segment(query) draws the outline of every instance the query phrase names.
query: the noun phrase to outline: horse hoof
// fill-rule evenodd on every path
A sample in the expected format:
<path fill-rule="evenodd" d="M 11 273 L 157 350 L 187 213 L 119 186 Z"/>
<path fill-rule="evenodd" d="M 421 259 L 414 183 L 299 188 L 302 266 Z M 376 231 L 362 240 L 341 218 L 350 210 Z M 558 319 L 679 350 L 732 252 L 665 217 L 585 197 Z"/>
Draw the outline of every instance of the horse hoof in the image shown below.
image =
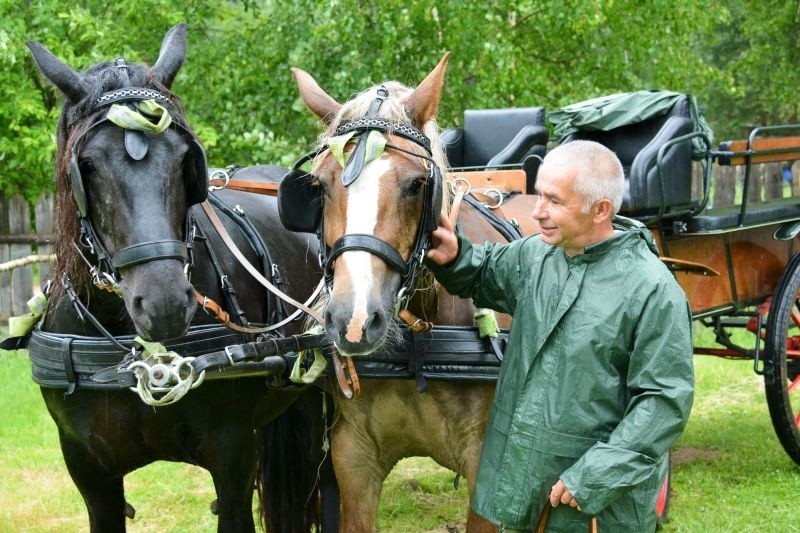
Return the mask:
<path fill-rule="evenodd" d="M 211 514 L 218 515 L 218 500 L 216 499 L 211 502 L 210 507 Z"/>
<path fill-rule="evenodd" d="M 127 502 L 125 502 L 124 511 L 125 516 L 130 519 L 134 519 L 135 518 L 135 514 L 136 512 L 134 507 Z"/>

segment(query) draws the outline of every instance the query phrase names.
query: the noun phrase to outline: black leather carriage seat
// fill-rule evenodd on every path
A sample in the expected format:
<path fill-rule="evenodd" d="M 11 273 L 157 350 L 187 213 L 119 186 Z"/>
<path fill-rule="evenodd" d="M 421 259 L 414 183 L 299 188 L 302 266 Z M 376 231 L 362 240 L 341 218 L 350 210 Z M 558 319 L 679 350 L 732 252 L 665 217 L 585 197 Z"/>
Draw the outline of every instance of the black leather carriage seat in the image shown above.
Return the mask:
<path fill-rule="evenodd" d="M 520 164 L 526 173 L 526 193 L 532 193 L 536 174 L 540 162 L 546 151 L 549 133 L 546 123 L 546 115 L 544 107 L 525 107 L 476 110 L 465 110 L 463 127 L 444 130 L 441 134 L 440 138 L 451 168 L 472 167 L 491 169 L 503 165 Z"/>
<path fill-rule="evenodd" d="M 748 226 L 771 223 L 779 223 L 800 220 L 800 203 L 796 197 L 791 197 L 771 201 L 764 203 L 756 203 L 748 204 L 744 219 L 741 219 L 741 205 L 736 205 L 727 207 L 710 209 L 703 212 L 686 221 L 685 233 L 705 233 L 728 230 L 740 226 Z"/>
<path fill-rule="evenodd" d="M 657 162 L 658 151 L 667 141 L 694 132 L 694 123 L 690 113 L 690 98 L 686 94 L 677 100 L 667 113 L 640 122 L 619 127 L 608 131 L 584 130 L 569 135 L 561 143 L 579 139 L 591 140 L 601 143 L 617 154 L 625 170 L 626 187 L 621 214 L 632 217 L 645 217 L 658 214 L 661 204 L 661 193 L 658 175 Z M 688 141 L 673 146 L 666 152 L 662 164 L 665 194 L 664 202 L 668 212 L 683 209 L 688 212 L 690 207 L 698 203 L 692 199 L 692 143 Z"/>

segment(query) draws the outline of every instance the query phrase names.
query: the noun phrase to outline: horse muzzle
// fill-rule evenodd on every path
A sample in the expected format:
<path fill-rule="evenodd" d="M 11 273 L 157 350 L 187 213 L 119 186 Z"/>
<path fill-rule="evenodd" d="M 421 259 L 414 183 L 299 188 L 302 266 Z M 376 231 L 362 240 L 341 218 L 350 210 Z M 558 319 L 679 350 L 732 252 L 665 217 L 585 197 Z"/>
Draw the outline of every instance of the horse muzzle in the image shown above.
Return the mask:
<path fill-rule="evenodd" d="M 197 306 L 193 288 L 186 279 L 183 272 L 183 264 L 176 260 L 165 260 L 146 263 L 125 271 L 121 284 L 126 307 L 139 335 L 148 340 L 162 342 L 184 336 L 195 313 Z"/>

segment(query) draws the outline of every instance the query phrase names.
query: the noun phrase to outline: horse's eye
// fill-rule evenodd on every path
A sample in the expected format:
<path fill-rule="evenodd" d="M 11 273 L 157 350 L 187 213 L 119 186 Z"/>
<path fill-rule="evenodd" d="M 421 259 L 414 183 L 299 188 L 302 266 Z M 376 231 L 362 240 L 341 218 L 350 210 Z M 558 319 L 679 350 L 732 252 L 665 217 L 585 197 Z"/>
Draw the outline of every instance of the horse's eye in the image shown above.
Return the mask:
<path fill-rule="evenodd" d="M 84 176 L 90 175 L 96 172 L 96 168 L 93 162 L 88 159 L 80 161 L 79 166 L 81 174 Z"/>
<path fill-rule="evenodd" d="M 424 177 L 420 177 L 413 180 L 409 186 L 407 190 L 407 196 L 413 196 L 417 195 L 420 191 L 422 186 L 426 181 Z"/>

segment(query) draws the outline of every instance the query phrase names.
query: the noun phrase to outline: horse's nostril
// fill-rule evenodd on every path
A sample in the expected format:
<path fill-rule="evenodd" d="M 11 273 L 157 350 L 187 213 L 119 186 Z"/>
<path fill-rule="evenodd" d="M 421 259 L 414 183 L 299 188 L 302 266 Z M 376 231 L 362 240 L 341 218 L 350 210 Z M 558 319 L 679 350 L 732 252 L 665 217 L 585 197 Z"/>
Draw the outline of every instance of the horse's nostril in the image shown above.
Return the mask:
<path fill-rule="evenodd" d="M 329 308 L 326 308 L 323 314 L 324 316 L 324 325 L 329 337 L 335 342 L 339 341 L 340 336 L 331 311 Z"/>
<path fill-rule="evenodd" d="M 365 324 L 364 327 L 365 336 L 368 343 L 374 343 L 380 339 L 381 339 L 384 334 L 384 321 L 383 314 L 376 310 Z"/>

